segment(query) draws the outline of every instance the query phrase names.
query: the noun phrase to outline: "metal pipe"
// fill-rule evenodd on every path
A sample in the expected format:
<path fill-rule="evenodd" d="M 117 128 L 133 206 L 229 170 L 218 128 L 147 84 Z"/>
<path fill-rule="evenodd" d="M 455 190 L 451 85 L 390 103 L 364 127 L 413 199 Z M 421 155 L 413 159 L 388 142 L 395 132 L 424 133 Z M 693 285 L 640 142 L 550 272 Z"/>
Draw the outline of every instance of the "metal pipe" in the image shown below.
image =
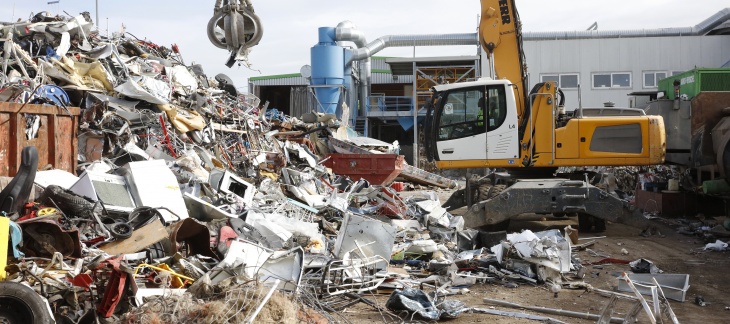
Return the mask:
<path fill-rule="evenodd" d="M 542 312 L 548 314 L 572 317 L 577 318 L 592 320 L 598 320 L 601 316 L 597 314 L 584 313 L 543 307 L 522 305 L 505 301 L 486 298 L 482 301 L 487 304 L 516 308 L 524 309 L 533 311 Z M 612 323 L 623 323 L 623 319 L 614 317 L 609 321 Z"/>
<path fill-rule="evenodd" d="M 413 143 L 412 147 L 413 167 L 419 168 L 420 159 L 418 139 L 419 136 L 418 131 L 418 106 L 417 79 L 418 78 L 414 77 L 412 83 L 412 99 L 411 106 L 413 110 Z M 416 64 L 415 60 L 412 64 L 412 68 L 415 74 L 417 70 Z"/>
<path fill-rule="evenodd" d="M 352 56 L 351 61 L 362 60 L 370 57 L 384 49 L 390 47 L 432 46 L 479 45 L 478 33 L 464 33 L 462 34 L 435 34 L 413 35 L 390 35 L 381 37 L 370 43 L 365 47 L 357 49 Z"/>
<path fill-rule="evenodd" d="M 730 19 L 730 8 L 725 8 L 716 13 L 693 27 L 679 27 L 651 29 L 627 30 L 598 30 L 576 31 L 548 32 L 523 32 L 523 40 L 560 40 L 583 39 L 617 38 L 632 37 L 662 37 L 685 36 L 703 36 Z"/>
<path fill-rule="evenodd" d="M 361 67 L 361 84 L 369 86 L 371 78 L 371 66 L 370 57 L 382 50 L 389 47 L 433 46 L 475 45 L 479 44 L 477 33 L 461 34 L 436 34 L 414 35 L 391 35 L 381 37 L 366 45 L 367 41 L 363 32 L 357 29 L 353 23 L 349 21 L 343 21 L 338 24 L 335 31 L 335 41 L 349 41 L 354 42 L 357 47 L 348 63 L 349 65 L 354 61 L 364 61 Z"/>
<path fill-rule="evenodd" d="M 581 85 L 579 81 L 578 86 L 578 114 L 577 118 L 582 118 L 584 117 L 583 113 L 582 96 Z"/>
<path fill-rule="evenodd" d="M 271 297 L 278 287 L 279 284 L 281 280 L 276 278 L 273 285 L 261 301 L 260 303 L 251 315 L 251 317 L 244 323 L 248 324 L 253 323 L 255 319 L 260 312 Z"/>
<path fill-rule="evenodd" d="M 365 47 L 367 44 L 366 38 L 363 32 L 357 29 L 357 27 L 350 21 L 343 21 L 338 24 L 336 28 L 335 35 L 335 40 L 344 42 L 345 41 L 350 41 L 355 43 L 358 48 Z"/>
<path fill-rule="evenodd" d="M 98 28 L 100 20 L 99 19 L 99 2 L 100 1 L 96 0 L 96 5 L 95 9 L 96 13 L 96 20 L 97 28 Z"/>
<path fill-rule="evenodd" d="M 367 46 L 365 34 L 361 31 L 350 21 L 343 21 L 338 24 L 335 31 L 335 40 L 339 42 L 344 42 L 349 41 L 355 43 L 358 49 Z M 361 109 L 365 109 L 367 99 L 370 95 L 371 73 L 371 60 L 369 57 L 363 60 L 362 60 L 359 73 L 360 85 L 359 97 Z M 351 65 L 352 61 L 347 64 Z"/>
<path fill-rule="evenodd" d="M 437 34 L 415 35 L 391 35 L 381 37 L 366 45 L 366 38 L 364 34 L 356 28 L 352 22 L 348 21 L 343 21 L 336 26 L 335 35 L 335 41 L 353 41 L 358 48 L 353 51 L 352 57 L 348 60 L 347 64 L 350 65 L 355 61 L 363 61 L 360 67 L 360 105 L 364 108 L 369 95 L 372 75 L 371 74 L 371 56 L 388 47 L 443 46 L 466 45 L 479 45 L 478 33 L 458 34 Z M 414 139 L 417 139 L 417 101 L 414 101 Z M 414 141 L 414 151 L 417 152 L 417 141 Z M 414 153 L 414 164 L 416 160 L 418 155 Z"/>
<path fill-rule="evenodd" d="M 517 318 L 521 318 L 548 323 L 559 324 L 564 324 L 567 323 L 553 318 L 543 316 L 520 312 L 513 312 L 482 308 L 471 308 L 471 312 L 479 313 Z"/>

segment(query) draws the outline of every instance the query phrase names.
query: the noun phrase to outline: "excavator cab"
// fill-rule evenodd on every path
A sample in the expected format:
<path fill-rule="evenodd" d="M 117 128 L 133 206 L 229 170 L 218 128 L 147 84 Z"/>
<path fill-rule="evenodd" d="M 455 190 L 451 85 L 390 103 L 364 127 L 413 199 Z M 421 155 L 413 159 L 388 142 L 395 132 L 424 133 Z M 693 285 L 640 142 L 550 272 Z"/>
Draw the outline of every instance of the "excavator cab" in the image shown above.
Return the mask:
<path fill-rule="evenodd" d="M 442 169 L 468 168 L 553 168 L 565 166 L 653 165 L 662 163 L 665 155 L 665 140 L 663 120 L 656 116 L 620 116 L 616 115 L 575 117 L 567 120 L 561 119 L 559 111 L 559 91 L 553 83 L 540 83 L 528 95 L 529 103 L 520 103 L 522 96 L 516 96 L 513 84 L 506 80 L 495 80 L 484 78 L 476 81 L 436 86 L 427 110 L 425 146 L 429 159 Z M 517 107 L 526 107 L 520 117 Z"/>
<path fill-rule="evenodd" d="M 513 89 L 507 80 L 493 80 L 487 78 L 476 81 L 434 87 L 434 96 L 428 109 L 426 146 L 432 160 L 436 160 L 441 168 L 451 168 L 490 167 L 490 161 L 497 160 L 501 163 L 514 164 L 519 156 L 517 125 L 518 120 Z"/>

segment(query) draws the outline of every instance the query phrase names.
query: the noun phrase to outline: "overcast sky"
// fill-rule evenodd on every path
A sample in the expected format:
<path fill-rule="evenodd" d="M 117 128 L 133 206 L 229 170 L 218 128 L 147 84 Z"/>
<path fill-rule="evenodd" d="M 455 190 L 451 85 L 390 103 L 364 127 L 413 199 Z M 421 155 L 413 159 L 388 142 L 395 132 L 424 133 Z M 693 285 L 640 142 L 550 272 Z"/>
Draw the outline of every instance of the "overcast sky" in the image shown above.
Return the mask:
<path fill-rule="evenodd" d="M 335 26 L 341 21 L 350 20 L 367 35 L 368 42 L 385 35 L 459 33 L 476 32 L 480 0 L 374 0 L 360 1 L 326 0 L 253 0 L 254 7 L 264 26 L 264 35 L 259 45 L 253 49 L 250 59 L 253 69 L 235 66 L 229 69 L 224 66 L 228 53 L 211 45 L 207 38 L 205 28 L 213 13 L 214 0 L 199 1 L 165 0 L 98 0 L 99 6 L 100 29 L 104 32 L 119 31 L 123 23 L 127 31 L 138 37 L 169 47 L 173 42 L 178 44 L 186 64 L 201 63 L 209 77 L 225 72 L 233 79 L 239 89 L 246 90 L 248 77 L 280 74 L 297 73 L 302 65 L 309 64 L 309 50 L 317 41 L 317 27 Z M 730 2 L 722 0 L 616 0 L 603 2 L 568 0 L 539 1 L 535 0 L 518 0 L 516 4 L 526 31 L 555 31 L 584 30 L 597 21 L 599 30 L 633 29 L 693 26 L 726 7 L 730 7 Z M 59 4 L 47 5 L 48 0 L 0 0 L 0 21 L 12 21 L 29 18 L 33 12 L 48 11 L 55 14 L 67 13 L 74 15 L 87 10 L 95 20 L 95 0 L 60 0 Z M 474 46 L 419 48 L 415 49 L 416 56 L 473 55 L 477 52 Z M 414 48 L 391 48 L 376 54 L 380 56 L 411 57 Z"/>

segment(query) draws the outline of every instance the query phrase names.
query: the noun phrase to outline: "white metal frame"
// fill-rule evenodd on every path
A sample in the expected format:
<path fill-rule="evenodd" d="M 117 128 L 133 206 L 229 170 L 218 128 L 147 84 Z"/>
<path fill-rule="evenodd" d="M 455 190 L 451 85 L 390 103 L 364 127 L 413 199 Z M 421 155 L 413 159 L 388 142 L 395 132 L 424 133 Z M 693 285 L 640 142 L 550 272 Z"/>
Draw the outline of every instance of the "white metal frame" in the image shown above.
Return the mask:
<path fill-rule="evenodd" d="M 624 72 L 595 72 L 591 73 L 591 85 L 593 90 L 601 90 L 622 89 L 632 89 L 633 85 L 633 75 L 631 71 L 626 71 Z M 611 85 L 608 87 L 596 87 L 595 82 L 595 75 L 610 75 L 611 79 Z M 622 74 L 628 74 L 629 78 L 629 86 L 614 86 L 614 76 Z"/>

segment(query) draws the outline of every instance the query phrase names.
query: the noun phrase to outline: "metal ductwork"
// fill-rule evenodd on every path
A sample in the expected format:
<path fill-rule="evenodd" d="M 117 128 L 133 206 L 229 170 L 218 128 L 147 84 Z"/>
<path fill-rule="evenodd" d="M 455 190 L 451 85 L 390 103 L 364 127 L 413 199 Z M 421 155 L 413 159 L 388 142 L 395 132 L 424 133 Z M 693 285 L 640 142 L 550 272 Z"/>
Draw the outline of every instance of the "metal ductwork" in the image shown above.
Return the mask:
<path fill-rule="evenodd" d="M 730 19 L 730 8 L 725 8 L 693 27 L 683 27 L 650 29 L 628 30 L 601 31 L 603 30 L 577 31 L 549 32 L 523 32 L 523 40 L 560 40 L 583 39 L 616 38 L 643 37 L 663 37 L 686 36 L 701 36 L 707 34 Z"/>
<path fill-rule="evenodd" d="M 479 44 L 477 33 L 461 34 L 438 34 L 416 35 L 399 35 L 383 36 L 368 44 L 365 36 L 363 32 L 357 29 L 353 23 L 349 21 L 343 21 L 334 28 L 334 39 L 340 47 L 342 42 L 352 42 L 356 45 L 356 49 L 352 50 L 352 57 L 347 61 L 346 65 L 350 65 L 355 61 L 361 61 L 359 78 L 360 82 L 359 100 L 362 106 L 366 105 L 366 101 L 369 96 L 372 76 L 371 75 L 371 56 L 386 48 L 391 47 L 434 46 L 475 45 Z M 321 40 L 319 44 L 323 44 Z"/>
<path fill-rule="evenodd" d="M 468 45 L 479 45 L 478 33 L 466 33 L 464 34 L 438 34 L 416 35 L 393 35 L 381 37 L 370 43 L 365 47 L 357 49 L 352 56 L 351 61 L 360 60 L 368 58 L 386 48 L 391 47 L 431 46 L 445 46 Z"/>
<path fill-rule="evenodd" d="M 365 47 L 367 43 L 366 38 L 363 32 L 357 29 L 357 27 L 350 21 L 343 21 L 337 25 L 335 39 L 342 42 L 347 41 L 354 42 L 358 48 Z"/>
<path fill-rule="evenodd" d="M 363 61 L 360 72 L 361 85 L 360 96 L 361 104 L 364 105 L 369 95 L 371 80 L 371 56 L 388 47 L 434 46 L 475 45 L 479 44 L 478 36 L 476 33 L 466 34 L 438 34 L 416 35 L 393 35 L 381 37 L 365 46 L 366 40 L 364 34 L 355 28 L 351 23 L 346 21 L 337 26 L 337 40 L 342 41 L 351 41 L 355 43 L 358 48 L 354 50 L 349 62 L 350 64 L 354 61 Z"/>
<path fill-rule="evenodd" d="M 359 48 L 363 48 L 368 44 L 364 33 L 358 29 L 351 21 L 343 21 L 337 25 L 335 32 L 335 40 L 339 42 L 353 42 Z M 360 84 L 359 99 L 363 108 L 363 110 L 370 93 L 371 78 L 371 61 L 369 57 L 362 61 L 359 73 Z M 351 116 L 354 118 L 357 116 Z"/>

